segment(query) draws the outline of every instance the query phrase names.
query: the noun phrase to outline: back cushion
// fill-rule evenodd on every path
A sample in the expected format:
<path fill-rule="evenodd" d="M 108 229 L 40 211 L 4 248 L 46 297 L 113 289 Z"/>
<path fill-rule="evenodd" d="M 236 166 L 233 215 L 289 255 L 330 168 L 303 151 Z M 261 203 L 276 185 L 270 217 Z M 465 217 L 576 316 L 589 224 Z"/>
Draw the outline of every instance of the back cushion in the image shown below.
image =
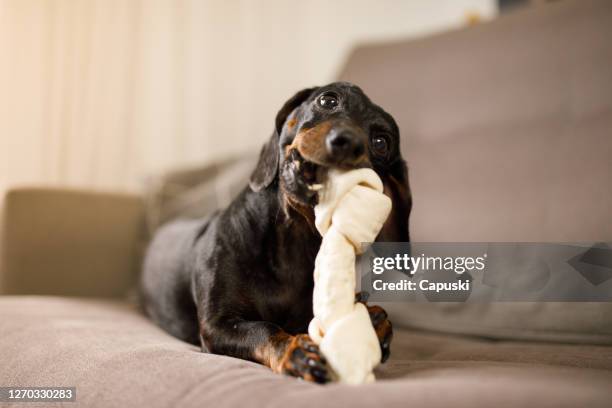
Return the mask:
<path fill-rule="evenodd" d="M 612 19 L 612 2 L 587 0 L 557 2 L 520 11 L 487 24 L 420 40 L 357 48 L 339 77 L 360 85 L 368 95 L 396 118 L 402 133 L 402 151 L 408 163 L 414 204 L 410 225 L 412 239 L 416 242 L 469 242 L 504 241 L 513 242 L 612 241 Z M 487 305 L 405 304 L 388 305 L 396 322 L 415 327 L 496 337 L 529 338 L 568 341 L 612 342 L 611 306 L 607 304 L 499 304 Z"/>

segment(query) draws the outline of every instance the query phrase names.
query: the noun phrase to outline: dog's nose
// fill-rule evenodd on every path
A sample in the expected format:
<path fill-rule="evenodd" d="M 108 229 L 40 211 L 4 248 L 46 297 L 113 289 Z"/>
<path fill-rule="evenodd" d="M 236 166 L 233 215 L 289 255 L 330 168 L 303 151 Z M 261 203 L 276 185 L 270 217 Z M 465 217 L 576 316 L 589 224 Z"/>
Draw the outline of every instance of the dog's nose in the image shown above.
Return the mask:
<path fill-rule="evenodd" d="M 365 151 L 364 139 L 351 129 L 339 129 L 337 130 L 332 130 L 326 139 L 326 149 L 333 160 L 340 162 L 350 162 L 361 158 Z"/>

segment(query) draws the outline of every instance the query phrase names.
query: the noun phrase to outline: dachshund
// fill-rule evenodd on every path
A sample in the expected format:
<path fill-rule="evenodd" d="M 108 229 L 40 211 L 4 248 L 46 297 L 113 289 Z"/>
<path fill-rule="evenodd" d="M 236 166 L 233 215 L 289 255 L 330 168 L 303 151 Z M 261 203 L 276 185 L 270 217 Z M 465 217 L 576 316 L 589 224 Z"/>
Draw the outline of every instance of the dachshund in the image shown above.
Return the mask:
<path fill-rule="evenodd" d="M 274 132 L 261 150 L 258 162 L 250 177 L 248 185 L 229 206 L 203 219 L 171 221 L 156 232 L 145 257 L 141 282 L 141 297 L 145 313 L 162 328 L 179 339 L 201 346 L 202 351 L 236 357 L 260 363 L 278 372 L 318 383 L 333 381 L 334 374 L 318 347 L 306 334 L 308 325 L 313 316 L 312 298 L 314 261 L 321 243 L 321 237 L 314 226 L 314 207 L 317 203 L 316 185 L 323 183 L 329 168 L 372 168 L 383 181 L 385 194 L 392 198 L 392 210 L 376 241 L 409 241 L 408 221 L 412 203 L 406 165 L 400 153 L 399 129 L 393 117 L 369 99 L 359 87 L 346 82 L 336 82 L 325 86 L 301 90 L 285 103 L 276 116 Z M 367 306 L 380 343 L 383 362 L 389 357 L 393 326 L 380 306 Z M 356 301 L 366 302 L 364 294 L 356 294 Z"/>

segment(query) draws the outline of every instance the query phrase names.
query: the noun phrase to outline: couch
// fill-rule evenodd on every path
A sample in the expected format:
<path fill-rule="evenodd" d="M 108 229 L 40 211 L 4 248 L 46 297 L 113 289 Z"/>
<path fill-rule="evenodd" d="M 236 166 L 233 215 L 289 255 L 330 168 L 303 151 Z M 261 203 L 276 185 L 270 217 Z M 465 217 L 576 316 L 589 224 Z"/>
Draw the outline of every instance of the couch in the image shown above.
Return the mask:
<path fill-rule="evenodd" d="M 171 337 L 142 316 L 135 301 L 140 262 L 149 236 L 159 224 L 178 215 L 198 216 L 226 204 L 243 184 L 253 157 L 249 157 L 171 173 L 155 180 L 144 196 L 53 188 L 13 188 L 3 198 L 0 252 L 0 386 L 76 386 L 76 402 L 62 405 L 90 407 L 302 406 L 519 407 L 612 407 L 612 305 L 607 303 L 425 304 L 386 304 L 396 328 L 391 359 L 377 370 L 377 383 L 360 386 L 332 384 L 321 386 L 274 374 L 261 365 L 228 357 L 201 353 L 196 347 Z M 410 229 L 414 241 L 480 241 L 612 242 L 612 4 L 602 0 L 567 1 L 520 10 L 489 23 L 421 39 L 357 47 L 338 76 L 356 83 L 397 118 L 402 132 L 402 150 L 409 163 L 414 205 Z"/>

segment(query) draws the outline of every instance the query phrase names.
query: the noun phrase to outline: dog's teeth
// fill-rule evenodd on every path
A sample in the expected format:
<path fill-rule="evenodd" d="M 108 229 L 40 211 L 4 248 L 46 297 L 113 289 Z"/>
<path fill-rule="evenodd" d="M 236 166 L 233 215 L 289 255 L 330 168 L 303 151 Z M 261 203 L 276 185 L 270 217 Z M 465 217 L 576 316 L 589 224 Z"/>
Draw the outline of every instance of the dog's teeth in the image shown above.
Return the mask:
<path fill-rule="evenodd" d="M 300 161 L 296 160 L 293 161 L 293 162 L 297 170 L 301 169 L 300 168 Z"/>
<path fill-rule="evenodd" d="M 323 188 L 323 184 L 311 184 L 313 185 L 309 185 L 308 187 L 310 190 L 317 191 Z"/>

